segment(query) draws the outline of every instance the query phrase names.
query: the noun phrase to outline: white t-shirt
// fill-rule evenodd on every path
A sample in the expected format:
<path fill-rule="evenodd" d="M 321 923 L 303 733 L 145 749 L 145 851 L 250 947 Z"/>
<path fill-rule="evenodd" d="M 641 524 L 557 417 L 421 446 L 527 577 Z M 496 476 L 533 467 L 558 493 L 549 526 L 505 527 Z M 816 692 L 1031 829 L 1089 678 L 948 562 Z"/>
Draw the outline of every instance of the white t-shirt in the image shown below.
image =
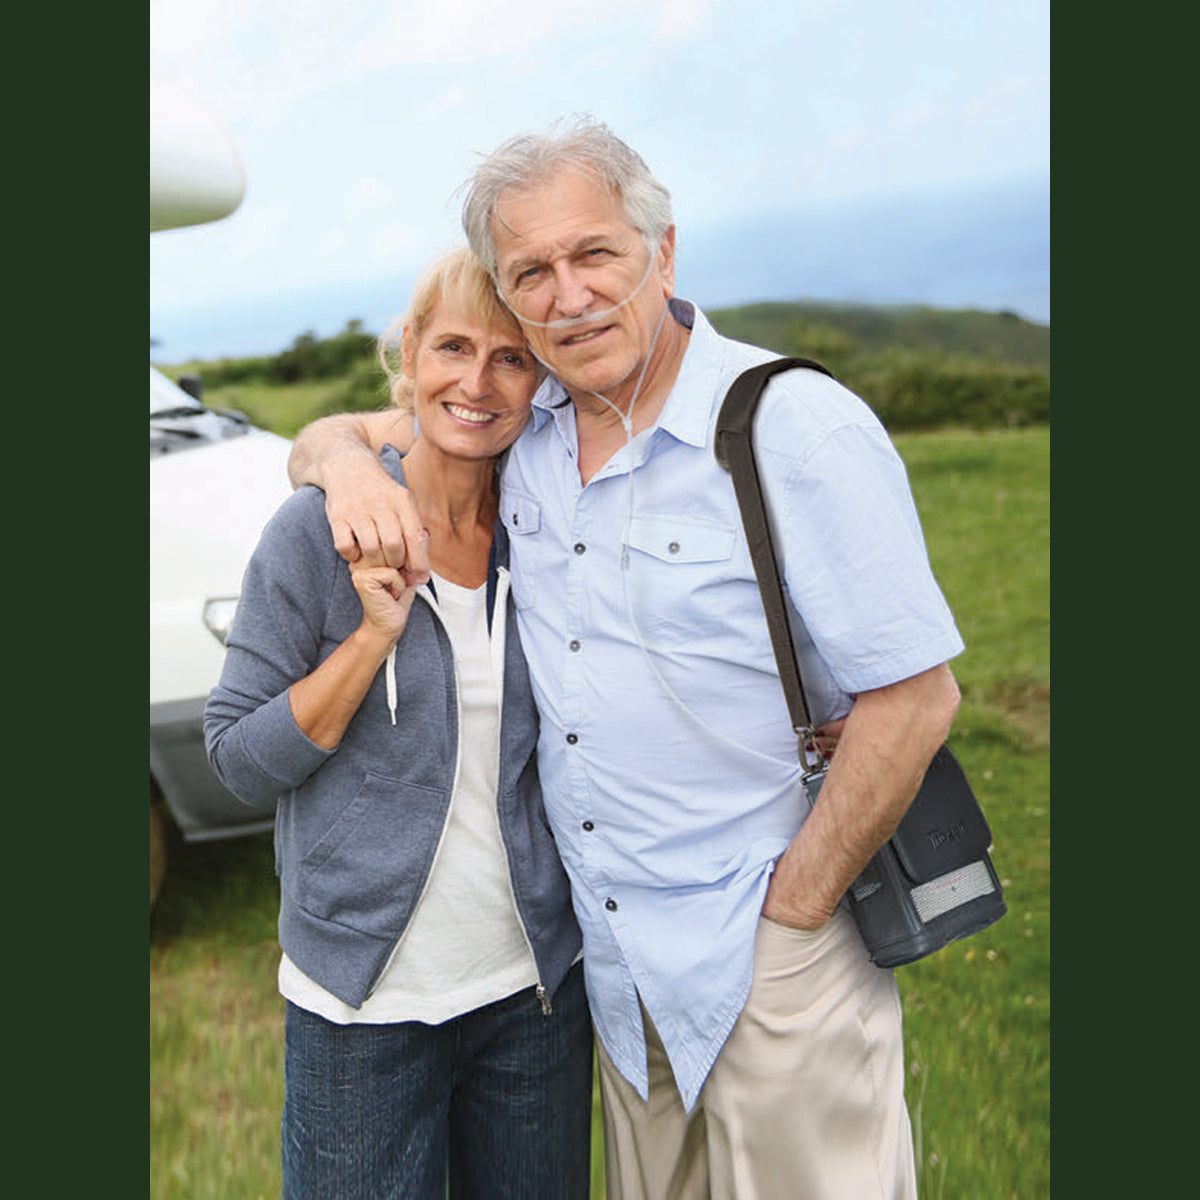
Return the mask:
<path fill-rule="evenodd" d="M 494 638 L 489 640 L 486 612 L 486 585 L 472 590 L 435 575 L 436 607 L 453 648 L 459 704 L 459 757 L 448 818 L 427 883 L 410 923 L 375 989 L 359 1009 L 351 1008 L 303 974 L 285 954 L 279 969 L 279 992 L 293 1003 L 337 1023 L 386 1023 L 415 1020 L 435 1025 L 537 983 L 536 964 L 517 912 L 497 815 L 500 714 L 502 687 L 503 612 L 496 613 Z"/>

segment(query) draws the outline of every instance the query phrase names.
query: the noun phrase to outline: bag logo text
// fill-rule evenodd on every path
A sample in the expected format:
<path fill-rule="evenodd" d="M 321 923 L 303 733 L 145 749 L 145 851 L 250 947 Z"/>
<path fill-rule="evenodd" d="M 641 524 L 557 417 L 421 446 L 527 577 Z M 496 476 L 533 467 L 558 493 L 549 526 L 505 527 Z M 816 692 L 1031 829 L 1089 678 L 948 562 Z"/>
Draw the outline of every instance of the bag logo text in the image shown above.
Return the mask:
<path fill-rule="evenodd" d="M 960 822 L 944 830 L 935 830 L 927 833 L 932 849 L 937 850 L 954 841 L 961 839 L 965 832 L 965 822 Z"/>

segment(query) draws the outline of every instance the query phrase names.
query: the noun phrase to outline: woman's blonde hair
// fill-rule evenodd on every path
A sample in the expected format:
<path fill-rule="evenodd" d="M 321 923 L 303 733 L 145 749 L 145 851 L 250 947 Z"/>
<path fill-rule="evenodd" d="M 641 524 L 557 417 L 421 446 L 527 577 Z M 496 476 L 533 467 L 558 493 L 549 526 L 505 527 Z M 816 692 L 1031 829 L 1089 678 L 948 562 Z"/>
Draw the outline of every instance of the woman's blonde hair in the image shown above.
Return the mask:
<path fill-rule="evenodd" d="M 415 284 L 407 311 L 393 323 L 377 342 L 378 357 L 388 377 L 392 404 L 410 413 L 414 405 L 414 383 L 403 371 L 403 348 L 405 329 L 414 347 L 420 341 L 439 303 L 447 299 L 453 302 L 470 318 L 484 325 L 498 324 L 512 329 L 516 340 L 523 345 L 524 337 L 515 318 L 500 301 L 491 278 L 468 248 L 460 248 L 445 254 L 428 267 Z"/>

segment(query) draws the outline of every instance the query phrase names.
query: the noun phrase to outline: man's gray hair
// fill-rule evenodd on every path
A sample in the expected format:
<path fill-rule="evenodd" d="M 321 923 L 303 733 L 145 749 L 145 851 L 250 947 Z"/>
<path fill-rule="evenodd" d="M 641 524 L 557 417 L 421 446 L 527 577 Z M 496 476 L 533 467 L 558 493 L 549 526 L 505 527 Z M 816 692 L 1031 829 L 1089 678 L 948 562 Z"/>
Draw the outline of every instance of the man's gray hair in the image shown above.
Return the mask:
<path fill-rule="evenodd" d="M 590 171 L 621 197 L 626 218 L 655 249 L 673 221 L 669 191 L 655 179 L 643 159 L 604 124 L 588 116 L 579 116 L 567 123 L 555 122 L 546 133 L 517 135 L 503 143 L 480 164 L 467 184 L 462 216 L 463 228 L 473 253 L 495 281 L 497 272 L 497 258 L 491 223 L 501 194 L 509 189 L 522 189 L 544 181 L 562 167 Z"/>

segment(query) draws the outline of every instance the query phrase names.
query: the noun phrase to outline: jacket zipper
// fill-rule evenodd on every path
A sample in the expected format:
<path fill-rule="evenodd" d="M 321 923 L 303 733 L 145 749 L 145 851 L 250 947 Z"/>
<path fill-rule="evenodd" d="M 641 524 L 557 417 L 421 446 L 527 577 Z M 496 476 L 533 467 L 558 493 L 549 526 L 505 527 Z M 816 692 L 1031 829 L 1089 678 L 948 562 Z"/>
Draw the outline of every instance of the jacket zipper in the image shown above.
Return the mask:
<path fill-rule="evenodd" d="M 506 620 L 501 616 L 500 637 L 488 639 L 492 649 L 493 672 L 498 668 L 500 722 L 503 729 L 504 667 L 504 645 L 507 632 Z M 451 789 L 451 801 L 457 788 L 461 765 L 462 719 L 461 700 L 455 676 L 454 685 L 457 716 L 458 738 L 454 776 Z M 427 890 L 442 850 L 449 821 L 449 806 L 425 883 L 413 909 L 413 916 L 417 912 Z M 493 622 L 497 619 L 495 614 L 505 613 L 509 571 L 499 567 Z M 533 946 L 517 903 L 510 876 L 509 889 L 520 927 L 536 969 L 537 961 Z M 403 937 L 403 933 L 393 947 L 383 967 L 371 985 L 367 998 L 374 994 L 399 950 Z M 552 1005 L 546 989 L 539 979 L 536 983 L 535 994 L 544 1016 L 552 1015 Z M 422 587 L 418 591 L 426 600 L 438 621 L 449 637 L 434 597 Z M 500 825 L 501 841 L 505 840 L 503 826 Z"/>
<path fill-rule="evenodd" d="M 449 802 L 436 849 L 421 891 L 414 905 L 409 918 L 409 924 L 419 909 L 433 877 L 436 866 L 442 852 L 449 823 L 450 807 Z M 456 705 L 458 743 L 456 747 L 455 769 L 450 794 L 450 804 L 457 789 L 461 765 L 462 713 L 456 674 L 453 669 L 453 658 L 451 650 L 451 673 Z M 403 941 L 403 932 L 392 948 L 383 967 L 373 981 L 366 997 L 370 998 L 375 992 L 391 966 Z M 424 584 L 418 588 L 418 595 L 424 598 L 449 639 L 449 634 L 443 622 L 435 599 Z"/>

